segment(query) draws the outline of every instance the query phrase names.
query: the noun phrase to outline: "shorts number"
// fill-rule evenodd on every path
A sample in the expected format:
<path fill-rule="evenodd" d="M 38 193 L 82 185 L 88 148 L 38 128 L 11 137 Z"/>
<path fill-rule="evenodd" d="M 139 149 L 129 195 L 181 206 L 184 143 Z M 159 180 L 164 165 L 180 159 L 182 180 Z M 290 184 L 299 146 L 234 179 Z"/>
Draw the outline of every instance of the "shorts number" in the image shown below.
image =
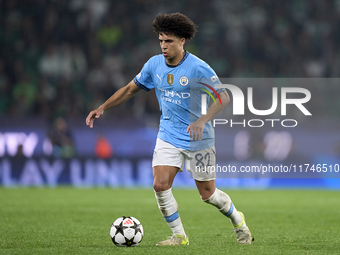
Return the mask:
<path fill-rule="evenodd" d="M 207 161 L 207 166 L 210 166 L 210 154 L 208 151 L 204 156 L 200 153 L 197 153 L 195 156 L 196 161 L 197 159 L 196 166 L 197 167 L 204 168 L 205 166 L 203 160 Z"/>

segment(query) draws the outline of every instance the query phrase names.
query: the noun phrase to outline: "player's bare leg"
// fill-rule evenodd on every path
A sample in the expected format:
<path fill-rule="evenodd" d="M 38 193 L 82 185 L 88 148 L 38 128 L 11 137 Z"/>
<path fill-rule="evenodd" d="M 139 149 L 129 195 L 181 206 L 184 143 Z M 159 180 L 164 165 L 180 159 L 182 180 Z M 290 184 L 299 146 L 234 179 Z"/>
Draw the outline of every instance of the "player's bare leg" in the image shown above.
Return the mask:
<path fill-rule="evenodd" d="M 196 185 L 199 192 L 203 201 L 208 199 L 214 193 L 216 188 L 214 180 L 208 181 L 199 181 L 195 180 Z"/>
<path fill-rule="evenodd" d="M 164 218 L 174 234 L 169 238 L 156 244 L 157 245 L 185 245 L 189 244 L 189 240 L 185 233 L 178 211 L 178 205 L 172 193 L 171 189 L 173 181 L 179 169 L 177 167 L 169 166 L 155 166 L 153 169 L 153 175 L 154 181 L 153 185 L 158 205 L 161 212 Z"/>
<path fill-rule="evenodd" d="M 254 239 L 253 238 L 246 224 L 244 216 L 242 212 L 238 212 L 232 202 L 230 198 L 227 194 L 220 190 L 216 188 L 214 180 L 208 181 L 199 181 L 195 180 L 197 187 L 203 201 L 213 205 L 219 209 L 219 211 L 229 218 L 231 222 L 234 227 L 234 230 L 236 234 L 237 240 L 239 244 L 251 244 Z"/>
<path fill-rule="evenodd" d="M 153 187 L 155 191 L 155 192 L 159 192 L 167 190 L 171 188 L 175 177 L 179 169 L 177 167 L 169 166 L 157 166 L 153 167 Z"/>

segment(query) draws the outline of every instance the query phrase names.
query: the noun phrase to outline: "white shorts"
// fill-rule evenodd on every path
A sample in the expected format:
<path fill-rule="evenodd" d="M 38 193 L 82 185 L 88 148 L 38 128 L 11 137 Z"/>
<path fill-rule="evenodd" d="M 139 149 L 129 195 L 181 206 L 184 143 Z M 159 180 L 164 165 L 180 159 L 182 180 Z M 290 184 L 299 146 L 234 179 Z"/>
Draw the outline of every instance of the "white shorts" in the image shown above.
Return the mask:
<path fill-rule="evenodd" d="M 178 167 L 179 171 L 183 171 L 184 165 L 191 174 L 194 179 L 198 181 L 208 181 L 216 179 L 215 164 L 216 162 L 215 147 L 210 148 L 198 151 L 191 151 L 184 149 L 175 147 L 175 146 L 158 138 L 157 137 L 156 145 L 154 151 L 152 163 L 152 167 L 162 165 Z M 213 171 L 210 170 L 213 169 Z"/>

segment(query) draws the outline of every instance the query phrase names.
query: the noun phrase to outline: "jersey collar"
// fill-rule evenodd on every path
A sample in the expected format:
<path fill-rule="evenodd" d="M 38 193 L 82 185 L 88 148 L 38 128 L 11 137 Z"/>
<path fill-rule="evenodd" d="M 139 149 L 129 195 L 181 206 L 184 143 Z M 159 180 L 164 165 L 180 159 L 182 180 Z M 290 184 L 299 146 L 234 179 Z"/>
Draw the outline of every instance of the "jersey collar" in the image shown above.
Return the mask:
<path fill-rule="evenodd" d="M 171 68 L 174 68 L 180 66 L 185 60 L 189 55 L 189 52 L 185 51 L 185 54 L 181 61 L 176 65 L 170 65 L 166 63 L 166 59 L 165 61 L 166 65 Z"/>

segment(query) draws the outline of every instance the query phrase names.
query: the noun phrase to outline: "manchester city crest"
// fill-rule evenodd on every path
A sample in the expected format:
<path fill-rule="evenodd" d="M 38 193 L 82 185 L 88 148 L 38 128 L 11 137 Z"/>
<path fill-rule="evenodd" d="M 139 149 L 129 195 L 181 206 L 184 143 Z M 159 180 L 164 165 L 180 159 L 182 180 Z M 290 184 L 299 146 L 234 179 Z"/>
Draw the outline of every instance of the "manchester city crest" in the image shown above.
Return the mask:
<path fill-rule="evenodd" d="M 180 84 L 183 86 L 187 86 L 189 84 L 189 80 L 186 76 L 182 76 L 181 78 L 180 76 Z"/>

